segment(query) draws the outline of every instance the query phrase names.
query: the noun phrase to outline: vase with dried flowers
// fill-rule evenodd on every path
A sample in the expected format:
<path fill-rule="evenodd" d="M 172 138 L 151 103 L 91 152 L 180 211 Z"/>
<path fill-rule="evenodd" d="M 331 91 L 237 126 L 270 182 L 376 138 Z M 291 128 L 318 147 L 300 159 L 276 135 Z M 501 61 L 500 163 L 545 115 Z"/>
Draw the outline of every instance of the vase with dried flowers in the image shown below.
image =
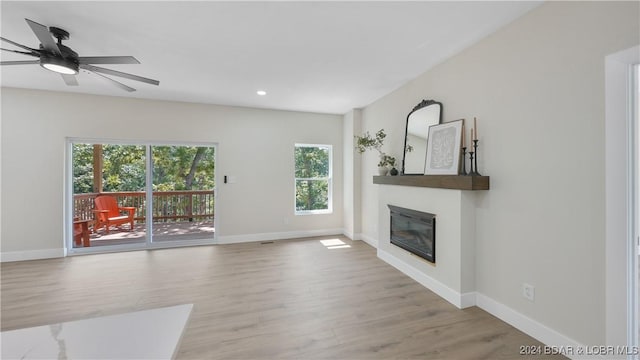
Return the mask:
<path fill-rule="evenodd" d="M 368 150 L 376 150 L 379 154 L 378 170 L 380 175 L 387 175 L 390 169 L 395 167 L 396 163 L 396 159 L 395 158 L 384 153 L 381 149 L 386 136 L 384 129 L 380 129 L 373 137 L 368 131 L 364 134 L 360 136 L 354 136 L 356 143 L 355 147 L 359 153 L 363 153 Z"/>

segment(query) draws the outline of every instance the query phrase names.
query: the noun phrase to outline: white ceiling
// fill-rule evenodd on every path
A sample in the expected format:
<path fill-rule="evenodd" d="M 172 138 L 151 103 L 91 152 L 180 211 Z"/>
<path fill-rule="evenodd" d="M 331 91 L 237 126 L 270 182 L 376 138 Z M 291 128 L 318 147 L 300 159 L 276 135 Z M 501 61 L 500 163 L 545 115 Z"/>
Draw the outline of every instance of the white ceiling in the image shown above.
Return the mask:
<path fill-rule="evenodd" d="M 0 82 L 3 87 L 15 87 L 105 95 L 341 114 L 367 105 L 404 84 L 430 68 L 512 21 L 542 3 L 517 1 L 423 2 L 180 2 L 176 1 L 108 2 L 85 1 L 57 2 L 1 1 L 1 36 L 29 47 L 38 47 L 39 42 L 24 20 L 28 18 L 44 25 L 60 27 L 71 33 L 71 38 L 63 43 L 83 56 L 133 55 L 142 63 L 137 65 L 98 65 L 159 80 L 161 85 L 155 86 L 119 78 L 115 79 L 135 88 L 136 92 L 128 93 L 91 74 L 82 72 L 78 76 L 79 87 L 67 87 L 60 76 L 35 65 L 2 66 Z M 1 60 L 31 60 L 36 58 L 2 51 Z M 267 90 L 267 96 L 255 95 L 258 89 Z M 17 49 L 4 42 L 1 47 Z"/>

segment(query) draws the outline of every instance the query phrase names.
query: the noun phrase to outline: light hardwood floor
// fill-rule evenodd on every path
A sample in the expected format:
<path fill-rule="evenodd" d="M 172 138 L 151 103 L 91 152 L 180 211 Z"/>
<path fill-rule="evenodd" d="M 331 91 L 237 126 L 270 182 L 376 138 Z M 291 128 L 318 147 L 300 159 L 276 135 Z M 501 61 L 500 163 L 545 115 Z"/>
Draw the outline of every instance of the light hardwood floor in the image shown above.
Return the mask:
<path fill-rule="evenodd" d="M 338 237 L 351 247 L 329 249 L 319 241 L 335 237 L 279 241 L 268 244 L 252 243 L 80 256 L 55 259 L 1 264 L 1 329 L 7 330 L 193 302 L 194 310 L 178 354 L 179 359 L 389 359 L 403 358 L 424 359 L 518 359 L 521 345 L 542 345 L 532 338 L 476 307 L 460 310 L 376 257 L 376 251 L 365 243 Z"/>

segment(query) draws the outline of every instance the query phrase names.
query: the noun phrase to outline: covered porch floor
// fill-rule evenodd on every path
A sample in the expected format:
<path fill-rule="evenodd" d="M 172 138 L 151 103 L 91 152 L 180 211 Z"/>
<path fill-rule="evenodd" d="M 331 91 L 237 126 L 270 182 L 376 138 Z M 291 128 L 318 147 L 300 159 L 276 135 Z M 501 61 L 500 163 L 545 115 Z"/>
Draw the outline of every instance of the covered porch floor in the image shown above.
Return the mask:
<path fill-rule="evenodd" d="M 177 241 L 203 239 L 212 239 L 214 235 L 215 231 L 213 222 L 193 222 L 183 221 L 185 222 L 153 223 L 153 242 L 172 241 Z M 101 229 L 94 233 L 90 233 L 90 243 L 91 247 L 119 245 L 126 244 L 145 243 L 147 234 L 146 229 L 146 223 L 135 224 L 133 231 L 129 231 L 128 225 L 116 229 L 112 227 L 108 235 Z M 82 247 L 82 245 L 78 246 L 74 244 L 74 247 Z"/>

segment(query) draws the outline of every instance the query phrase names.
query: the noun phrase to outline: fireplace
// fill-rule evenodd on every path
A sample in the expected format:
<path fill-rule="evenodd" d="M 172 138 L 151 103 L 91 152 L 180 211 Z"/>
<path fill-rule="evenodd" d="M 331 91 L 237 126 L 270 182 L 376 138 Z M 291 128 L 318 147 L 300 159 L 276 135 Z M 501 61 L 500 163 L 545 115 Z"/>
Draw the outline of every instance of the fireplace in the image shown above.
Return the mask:
<path fill-rule="evenodd" d="M 435 263 L 435 235 L 436 215 L 432 214 L 390 205 L 388 205 L 390 212 L 390 239 L 391 243 L 401 248 L 430 262 Z"/>

